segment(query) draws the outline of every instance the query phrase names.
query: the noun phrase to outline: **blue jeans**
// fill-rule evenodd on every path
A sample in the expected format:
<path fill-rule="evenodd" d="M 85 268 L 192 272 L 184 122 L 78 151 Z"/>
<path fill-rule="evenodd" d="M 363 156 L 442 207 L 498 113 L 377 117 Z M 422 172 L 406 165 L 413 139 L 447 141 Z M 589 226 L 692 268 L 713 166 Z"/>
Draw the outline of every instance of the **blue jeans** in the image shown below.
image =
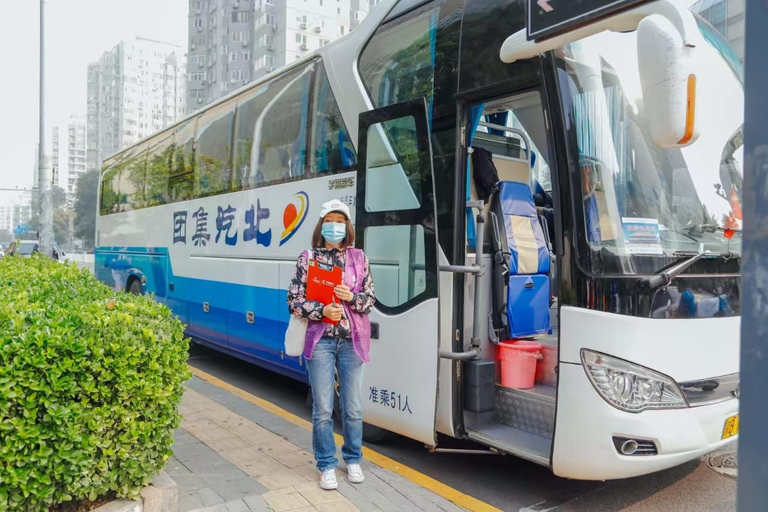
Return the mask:
<path fill-rule="evenodd" d="M 344 440 L 342 455 L 346 464 L 359 464 L 362 458 L 362 428 L 363 424 L 362 397 L 363 363 L 355 352 L 350 339 L 341 340 L 323 337 L 317 344 L 311 358 L 307 361 L 313 400 L 313 448 L 317 466 L 320 471 L 337 467 L 336 448 L 333 427 L 333 410 L 335 394 L 334 383 L 334 368 L 338 369 L 340 384 L 340 401 L 342 416 L 342 432 Z"/>

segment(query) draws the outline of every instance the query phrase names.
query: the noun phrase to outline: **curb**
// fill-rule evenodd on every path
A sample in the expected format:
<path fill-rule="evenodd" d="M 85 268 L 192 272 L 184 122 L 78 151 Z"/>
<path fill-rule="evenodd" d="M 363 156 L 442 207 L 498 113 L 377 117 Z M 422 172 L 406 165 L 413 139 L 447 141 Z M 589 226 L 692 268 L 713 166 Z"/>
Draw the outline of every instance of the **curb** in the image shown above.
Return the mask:
<path fill-rule="evenodd" d="M 161 471 L 152 478 L 150 485 L 146 487 L 140 492 L 141 500 L 116 500 L 95 509 L 91 512 L 178 512 L 178 488 L 176 483 L 165 471 Z"/>

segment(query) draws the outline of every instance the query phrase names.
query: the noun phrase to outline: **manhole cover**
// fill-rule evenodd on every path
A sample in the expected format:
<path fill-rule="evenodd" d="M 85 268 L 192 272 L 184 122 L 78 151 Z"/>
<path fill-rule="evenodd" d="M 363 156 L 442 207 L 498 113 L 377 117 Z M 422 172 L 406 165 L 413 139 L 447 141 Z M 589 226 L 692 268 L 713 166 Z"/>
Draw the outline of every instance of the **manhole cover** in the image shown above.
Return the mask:
<path fill-rule="evenodd" d="M 737 478 L 738 474 L 738 468 L 737 451 L 721 451 L 710 454 L 706 457 L 706 464 L 711 468 L 717 472 L 728 477 Z"/>

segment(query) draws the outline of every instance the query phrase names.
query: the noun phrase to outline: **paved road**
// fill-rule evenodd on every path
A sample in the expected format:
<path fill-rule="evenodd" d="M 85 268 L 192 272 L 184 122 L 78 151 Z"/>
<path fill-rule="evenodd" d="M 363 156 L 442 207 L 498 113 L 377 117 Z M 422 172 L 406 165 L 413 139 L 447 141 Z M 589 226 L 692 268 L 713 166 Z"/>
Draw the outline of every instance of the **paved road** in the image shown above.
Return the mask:
<path fill-rule="evenodd" d="M 546 468 L 509 456 L 493 456 L 458 454 L 432 454 L 418 443 L 399 436 L 392 440 L 372 447 L 383 454 L 505 511 L 539 512 L 553 509 L 580 512 L 628 510 L 634 512 L 667 510 L 699 512 L 735 510 L 736 481 L 720 475 L 697 461 L 653 475 L 612 482 L 584 482 L 567 480 L 556 477 Z M 307 389 L 305 385 L 257 367 L 199 346 L 193 346 L 190 355 L 190 364 L 250 393 L 254 394 L 306 419 L 311 419 L 311 411 L 306 399 Z M 477 447 L 470 444 L 447 438 L 440 438 L 440 447 Z"/>

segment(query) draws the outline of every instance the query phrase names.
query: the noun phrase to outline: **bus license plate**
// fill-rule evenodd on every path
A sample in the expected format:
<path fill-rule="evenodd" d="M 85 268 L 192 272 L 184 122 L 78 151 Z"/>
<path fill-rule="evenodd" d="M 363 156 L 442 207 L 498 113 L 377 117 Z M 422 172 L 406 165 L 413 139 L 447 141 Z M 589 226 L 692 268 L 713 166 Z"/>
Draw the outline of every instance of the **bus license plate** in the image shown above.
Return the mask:
<path fill-rule="evenodd" d="M 738 435 L 739 427 L 739 414 L 730 417 L 726 419 L 725 425 L 723 430 L 722 439 L 726 439 Z"/>

